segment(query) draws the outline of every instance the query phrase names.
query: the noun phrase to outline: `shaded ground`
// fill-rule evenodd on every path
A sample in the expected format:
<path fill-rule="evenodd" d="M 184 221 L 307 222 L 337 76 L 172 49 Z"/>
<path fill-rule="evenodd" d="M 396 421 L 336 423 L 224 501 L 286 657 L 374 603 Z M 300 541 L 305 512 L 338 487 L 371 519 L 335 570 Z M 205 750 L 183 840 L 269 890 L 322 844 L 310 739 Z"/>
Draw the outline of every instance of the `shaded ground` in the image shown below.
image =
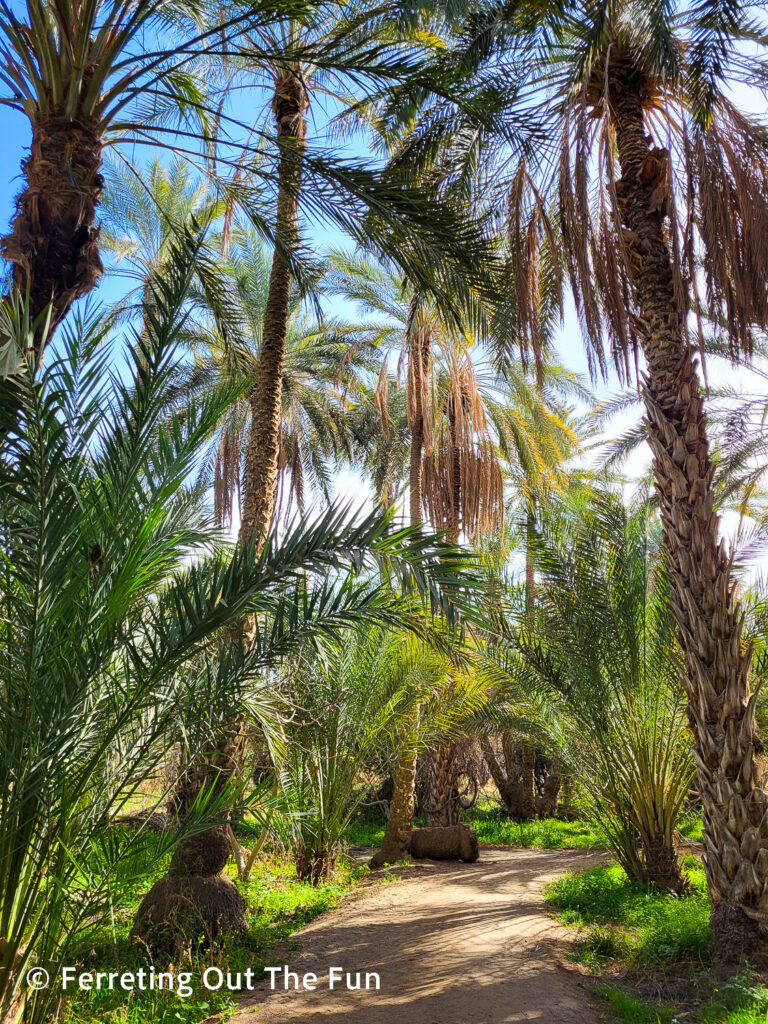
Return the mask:
<path fill-rule="evenodd" d="M 564 968 L 562 961 L 572 935 L 549 917 L 540 892 L 545 882 L 569 869 L 584 870 L 605 856 L 584 851 L 518 849 L 482 847 L 480 861 L 472 865 L 420 862 L 402 871 L 402 881 L 380 885 L 375 878 L 359 894 L 298 933 L 300 948 L 286 953 L 285 962 L 300 975 L 311 971 L 319 977 L 317 991 L 284 991 L 282 972 L 276 978 L 279 987 L 272 992 L 266 980 L 244 999 L 233 1019 L 236 1024 L 295 1024 L 322 1019 L 347 1024 L 506 1024 L 525 1021 L 546 1024 L 598 1024 L 599 1017 L 577 972 Z M 328 991 L 329 967 L 340 967 L 351 973 L 377 972 L 381 980 L 381 991 L 346 991 L 344 977 L 334 991 Z M 284 963 L 276 954 L 274 966 Z"/>

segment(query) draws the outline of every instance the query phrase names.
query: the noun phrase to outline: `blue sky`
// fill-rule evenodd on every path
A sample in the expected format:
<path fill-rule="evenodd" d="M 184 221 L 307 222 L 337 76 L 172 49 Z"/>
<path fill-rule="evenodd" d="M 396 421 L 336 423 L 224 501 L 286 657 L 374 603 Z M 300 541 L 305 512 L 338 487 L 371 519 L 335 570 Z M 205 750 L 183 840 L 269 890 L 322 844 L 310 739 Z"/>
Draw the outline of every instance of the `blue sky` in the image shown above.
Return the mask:
<path fill-rule="evenodd" d="M 0 207 L 2 211 L 2 226 L 4 231 L 12 215 L 14 199 L 21 185 L 20 164 L 29 143 L 29 126 L 24 116 L 0 105 L 0 132 L 5 143 L 0 149 Z M 571 369 L 586 375 L 587 367 L 580 330 L 571 306 L 557 340 L 560 360 Z M 768 99 L 762 94 L 742 90 L 734 96 L 740 105 L 768 122 Z M 337 490 L 352 496 L 357 494 L 365 501 L 370 491 L 360 475 L 353 472 L 343 472 L 337 482 Z M 338 230 L 327 225 L 314 225 L 311 229 L 311 237 L 319 250 L 342 244 L 343 238 Z M 646 472 L 649 460 L 649 452 L 645 448 L 634 456 L 626 468 L 628 474 L 636 478 Z M 117 297 L 122 285 L 108 275 L 96 294 L 98 299 L 109 301 Z M 755 382 L 749 373 L 726 373 L 736 386 L 755 391 Z M 607 382 L 597 382 L 596 389 L 598 396 L 605 397 L 618 390 L 618 381 L 613 374 Z M 637 414 L 629 413 L 617 419 L 611 429 L 612 436 L 617 436 L 628 424 L 637 419 Z M 323 133 L 327 116 L 322 102 L 315 102 L 313 113 L 317 120 L 317 131 Z M 359 140 L 345 147 L 348 155 L 363 155 L 365 149 Z M 252 93 L 239 95 L 239 103 L 249 99 L 253 106 L 252 116 L 257 116 L 259 104 Z M 136 154 L 136 158 L 150 160 L 154 154 L 149 150 Z M 239 116 L 246 121 L 248 113 Z M 757 386 L 764 387 L 762 380 Z"/>

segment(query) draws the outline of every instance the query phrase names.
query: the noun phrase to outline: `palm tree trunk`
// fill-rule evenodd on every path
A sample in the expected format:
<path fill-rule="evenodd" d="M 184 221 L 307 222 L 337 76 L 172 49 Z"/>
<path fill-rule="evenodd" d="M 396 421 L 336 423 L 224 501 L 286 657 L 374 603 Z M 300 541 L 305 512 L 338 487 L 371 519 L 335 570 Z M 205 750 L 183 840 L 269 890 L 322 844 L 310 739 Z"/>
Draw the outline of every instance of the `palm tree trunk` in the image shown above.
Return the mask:
<path fill-rule="evenodd" d="M 25 186 L 18 196 L 10 233 L 0 240 L 0 252 L 12 264 L 12 287 L 24 296 L 28 289 L 31 316 L 36 319 L 51 304 L 50 326 L 47 341 L 76 300 L 92 290 L 103 273 L 98 244 L 98 228 L 94 226 L 96 210 L 103 188 L 101 170 L 103 142 L 97 120 L 72 120 L 56 108 L 49 114 L 36 116 L 32 124 L 32 142 L 29 156 L 21 163 Z M 43 340 L 38 332 L 34 342 L 39 350 Z"/>
<path fill-rule="evenodd" d="M 298 223 L 299 193 L 301 181 L 301 157 L 305 146 L 308 99 L 305 87 L 298 74 L 287 71 L 278 80 L 273 101 L 273 110 L 281 152 L 278 170 L 278 196 L 276 226 L 276 246 L 273 256 L 259 357 L 254 380 L 247 393 L 250 410 L 250 422 L 243 475 L 243 505 L 240 540 L 263 539 L 269 529 L 274 509 L 280 449 L 283 375 L 291 280 L 290 268 L 284 256 L 295 248 L 299 236 Z"/>
<path fill-rule="evenodd" d="M 520 816 L 525 820 L 530 820 L 536 817 L 535 783 L 535 772 L 536 750 L 534 744 L 525 739 L 522 744 L 522 804 Z"/>
<path fill-rule="evenodd" d="M 258 547 L 262 545 L 270 527 L 275 504 L 281 427 L 283 369 L 291 279 L 290 269 L 283 255 L 295 247 L 298 237 L 298 195 L 301 178 L 301 160 L 306 134 L 305 112 L 308 104 L 306 89 L 298 75 L 288 71 L 278 79 L 273 100 L 273 110 L 281 152 L 278 174 L 278 195 L 276 219 L 276 246 L 273 256 L 259 359 L 254 380 L 247 392 L 251 418 L 243 472 L 243 509 L 239 541 L 246 543 L 255 539 Z M 212 755 L 217 744 L 226 743 L 228 735 L 244 733 L 245 721 L 241 716 L 222 730 L 202 763 L 210 770 L 181 783 L 193 787 L 192 798 L 202 786 L 214 785 L 221 771 Z M 181 867 L 204 857 L 206 849 L 221 849 L 220 828 L 198 834 L 185 841 Z M 232 751 L 229 775 L 242 770 L 245 748 L 243 744 Z M 233 629 L 233 641 L 240 643 L 239 629 Z M 223 869 L 231 846 L 227 839 L 227 853 L 218 871 Z"/>
<path fill-rule="evenodd" d="M 507 812 L 512 818 L 519 818 L 521 806 L 522 788 L 521 783 L 510 772 L 509 764 L 506 765 L 506 774 L 495 753 L 488 737 L 482 735 L 479 740 L 480 747 L 492 778 Z"/>
<path fill-rule="evenodd" d="M 441 744 L 434 752 L 433 775 L 430 797 L 430 805 L 428 813 L 428 821 L 430 826 L 450 826 L 458 823 L 459 819 L 458 795 L 456 791 L 455 778 L 455 769 L 452 743 Z"/>
<path fill-rule="evenodd" d="M 385 830 L 382 846 L 371 861 L 371 867 L 380 867 L 389 863 L 396 863 L 407 855 L 412 826 L 415 798 L 414 799 L 418 750 L 416 745 L 419 725 L 419 707 L 415 706 L 399 728 L 399 755 L 394 777 L 394 787 L 389 816 Z"/>
<path fill-rule="evenodd" d="M 768 927 L 768 798 L 758 784 L 754 771 L 755 695 L 750 694 L 751 649 L 742 642 L 742 618 L 735 594 L 725 542 L 718 542 L 718 518 L 714 511 L 713 475 L 703 403 L 696 363 L 686 339 L 685 324 L 675 294 L 673 265 L 664 226 L 667 154 L 652 147 L 645 131 L 641 84 L 630 74 L 613 86 L 611 111 L 622 175 L 616 189 L 624 225 L 636 304 L 640 313 L 637 324 L 648 368 L 644 389 L 649 441 L 654 459 L 654 474 L 660 498 L 664 539 L 672 580 L 672 605 L 685 667 L 681 682 L 686 689 L 703 811 L 706 850 L 705 865 L 712 903 L 711 921 L 717 954 L 727 960 L 737 959 L 758 945 L 762 928 Z"/>
<path fill-rule="evenodd" d="M 399 754 L 394 777 L 393 794 L 382 846 L 371 862 L 372 866 L 380 866 L 403 859 L 407 855 L 415 802 L 415 786 L 418 751 L 416 742 L 419 724 L 419 708 L 415 707 L 402 725 L 398 739 Z M 422 522 L 422 460 L 424 437 L 424 390 L 430 355 L 430 342 L 428 332 L 416 329 L 410 338 L 408 375 L 409 385 L 410 452 L 409 469 L 409 509 L 411 526 L 420 526 Z"/>

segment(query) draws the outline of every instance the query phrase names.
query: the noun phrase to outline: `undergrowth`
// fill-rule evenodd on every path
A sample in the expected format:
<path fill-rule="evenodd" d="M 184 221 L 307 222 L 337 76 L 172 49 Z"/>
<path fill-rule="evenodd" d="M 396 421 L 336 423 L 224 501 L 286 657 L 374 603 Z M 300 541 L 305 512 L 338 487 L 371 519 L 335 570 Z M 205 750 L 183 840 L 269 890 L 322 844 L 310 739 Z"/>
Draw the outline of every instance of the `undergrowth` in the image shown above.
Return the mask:
<path fill-rule="evenodd" d="M 557 909 L 564 923 L 581 926 L 586 930 L 577 943 L 577 958 L 586 966 L 598 969 L 608 959 L 617 959 L 646 967 L 671 964 L 685 960 L 702 961 L 708 954 L 711 937 L 709 926 L 709 903 L 704 872 L 694 857 L 687 857 L 682 865 L 690 884 L 690 891 L 680 897 L 645 889 L 640 883 L 630 880 L 622 868 L 615 864 L 598 866 L 587 871 L 562 877 L 545 888 L 545 899 Z"/>
<path fill-rule="evenodd" d="M 464 820 L 473 825 L 480 844 L 495 845 L 507 845 L 519 847 L 547 849 L 564 848 L 592 849 L 605 847 L 607 843 L 596 827 L 581 820 L 569 821 L 556 817 L 525 822 L 518 822 L 511 820 L 501 807 L 471 809 L 463 815 Z"/>
<path fill-rule="evenodd" d="M 202 985 L 201 975 L 208 966 L 220 967 L 225 977 L 229 971 L 235 988 L 239 980 L 244 985 L 244 972 L 250 967 L 258 980 L 276 944 L 289 942 L 291 934 L 324 911 L 333 908 L 366 869 L 343 862 L 334 882 L 314 887 L 297 879 L 293 865 L 277 859 L 258 862 L 248 883 L 238 883 L 248 905 L 248 932 L 239 939 L 213 953 L 189 953 L 184 962 L 174 965 L 174 972 L 188 971 L 193 994 L 183 998 L 172 992 L 77 991 L 65 1007 L 62 1019 L 65 1024 L 198 1024 L 215 1014 L 217 1020 L 225 1021 L 235 1009 L 234 993 L 225 987 L 211 992 Z M 135 899 L 116 913 L 113 929 L 101 927 L 84 936 L 74 964 L 80 971 L 134 971 L 151 966 L 146 951 L 136 946 L 129 932 L 142 894 L 137 893 Z"/>
<path fill-rule="evenodd" d="M 637 994 L 608 984 L 600 985 L 599 993 L 619 1024 L 765 1024 L 768 1020 L 768 990 L 753 976 L 742 974 L 719 986 L 708 968 L 711 936 L 709 925 L 710 907 L 703 868 L 693 856 L 683 859 L 683 869 L 690 883 L 690 890 L 681 897 L 646 889 L 630 879 L 617 864 L 598 866 L 582 873 L 565 875 L 546 887 L 544 896 L 563 922 L 580 928 L 574 958 L 591 972 L 608 978 L 616 969 L 630 982 L 635 978 L 641 991 L 652 981 L 651 989 L 668 990 L 672 998 L 650 1005 Z M 686 1005 L 685 1011 L 668 1004 L 676 1002 L 682 978 Z"/>

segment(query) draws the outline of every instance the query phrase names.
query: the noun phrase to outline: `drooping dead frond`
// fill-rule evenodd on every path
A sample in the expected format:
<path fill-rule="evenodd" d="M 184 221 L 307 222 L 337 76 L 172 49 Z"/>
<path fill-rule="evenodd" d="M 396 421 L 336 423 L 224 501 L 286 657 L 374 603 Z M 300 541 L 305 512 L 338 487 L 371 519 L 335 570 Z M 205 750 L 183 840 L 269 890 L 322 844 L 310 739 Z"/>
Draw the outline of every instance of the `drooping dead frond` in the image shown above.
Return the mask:
<path fill-rule="evenodd" d="M 422 471 L 424 502 L 432 521 L 456 541 L 461 530 L 472 540 L 495 532 L 503 521 L 503 478 L 472 361 L 466 354 L 453 353 L 448 363 L 449 373 L 442 390 L 442 414 L 436 424 L 433 446 L 425 454 Z"/>
<path fill-rule="evenodd" d="M 590 373 L 606 376 L 609 358 L 625 381 L 637 367 L 643 314 L 632 289 L 632 257 L 637 241 L 627 230 L 621 207 L 623 190 L 616 136 L 617 110 L 630 94 L 641 104 L 651 152 L 641 172 L 651 196 L 649 213 L 661 217 L 672 259 L 676 310 L 689 336 L 703 338 L 699 315 L 704 306 L 723 325 L 733 355 L 752 352 L 752 330 L 768 321 L 768 130 L 741 112 L 721 89 L 713 89 L 711 115 L 703 125 L 689 87 L 691 50 L 685 27 L 667 37 L 663 54 L 652 48 L 647 33 L 634 23 L 643 4 L 617 4 L 612 21 L 604 26 L 597 49 L 580 62 L 576 58 L 584 41 L 577 35 L 538 71 L 540 89 L 556 89 L 562 99 L 548 104 L 554 155 L 531 172 L 522 161 L 509 181 L 509 237 L 515 305 L 522 352 L 530 346 L 536 355 L 540 317 L 535 294 L 545 255 L 551 263 L 552 227 L 558 228 L 561 253 L 587 347 Z"/>

